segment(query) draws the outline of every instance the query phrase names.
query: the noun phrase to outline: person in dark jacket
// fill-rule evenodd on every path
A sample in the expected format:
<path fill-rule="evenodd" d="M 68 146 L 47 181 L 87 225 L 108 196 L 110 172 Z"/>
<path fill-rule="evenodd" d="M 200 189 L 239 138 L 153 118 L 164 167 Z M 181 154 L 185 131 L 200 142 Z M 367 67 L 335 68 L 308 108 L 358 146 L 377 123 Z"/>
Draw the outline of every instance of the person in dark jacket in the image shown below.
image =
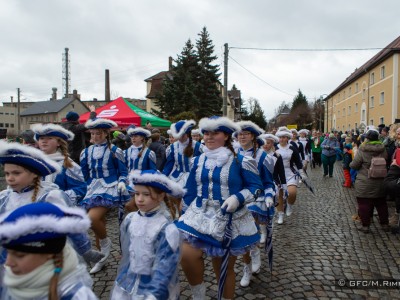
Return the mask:
<path fill-rule="evenodd" d="M 329 172 L 329 177 L 333 177 L 333 172 L 334 164 L 336 160 L 336 149 L 339 149 L 340 146 L 338 141 L 333 133 L 331 133 L 328 138 L 323 141 L 321 145 L 322 151 L 322 162 L 324 171 L 324 175 L 322 176 L 326 177 Z"/>
<path fill-rule="evenodd" d="M 160 138 L 160 133 L 158 129 L 153 129 L 151 137 L 151 141 L 152 141 L 149 146 L 149 149 L 153 151 L 156 155 L 156 166 L 159 171 L 162 171 L 164 167 L 166 159 L 166 150 L 165 146 L 161 143 Z"/>
<path fill-rule="evenodd" d="M 85 137 L 86 128 L 84 124 L 79 124 L 79 115 L 75 112 L 69 111 L 66 116 L 67 121 L 60 124 L 64 128 L 74 133 L 74 139 L 69 143 L 68 147 L 68 151 L 71 159 L 75 161 L 78 165 L 80 162 L 80 156 L 82 149 L 86 148 Z M 89 106 L 90 112 L 90 119 L 96 119 L 95 105 Z"/>
<path fill-rule="evenodd" d="M 383 188 L 392 199 L 395 199 L 395 203 L 396 207 L 395 209 L 395 213 L 389 220 L 389 225 L 394 226 L 399 226 L 400 206 L 400 151 L 396 151 L 395 156 L 389 168 L 388 173 L 383 182 Z"/>
<path fill-rule="evenodd" d="M 345 144 L 344 146 L 343 163 L 343 169 L 345 181 L 342 187 L 351 188 L 352 184 L 352 182 L 350 172 L 350 164 L 352 160 L 352 145 L 350 144 Z"/>

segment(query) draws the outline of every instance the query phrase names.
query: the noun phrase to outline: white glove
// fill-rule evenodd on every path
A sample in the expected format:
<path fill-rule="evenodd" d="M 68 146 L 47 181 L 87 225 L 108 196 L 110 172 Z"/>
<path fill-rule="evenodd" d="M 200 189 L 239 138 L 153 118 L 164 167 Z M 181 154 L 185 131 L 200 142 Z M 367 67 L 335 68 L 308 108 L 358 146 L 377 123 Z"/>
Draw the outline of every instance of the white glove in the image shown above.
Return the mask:
<path fill-rule="evenodd" d="M 154 295 L 150 294 L 149 296 L 148 294 L 144 300 L 157 300 L 157 299 Z"/>
<path fill-rule="evenodd" d="M 236 196 L 233 195 L 226 199 L 222 205 L 221 204 L 221 209 L 227 208 L 226 209 L 226 211 L 230 213 L 234 212 L 238 207 L 240 203 L 239 202 Z"/>
<path fill-rule="evenodd" d="M 273 206 L 274 205 L 274 201 L 272 197 L 267 197 L 266 196 L 265 201 L 267 208 L 269 208 Z"/>
<path fill-rule="evenodd" d="M 124 182 L 119 182 L 118 185 L 118 192 L 124 193 L 126 190 L 126 186 Z"/>
<path fill-rule="evenodd" d="M 306 174 L 303 169 L 300 169 L 299 172 L 300 176 L 304 179 L 307 179 L 308 178 Z"/>

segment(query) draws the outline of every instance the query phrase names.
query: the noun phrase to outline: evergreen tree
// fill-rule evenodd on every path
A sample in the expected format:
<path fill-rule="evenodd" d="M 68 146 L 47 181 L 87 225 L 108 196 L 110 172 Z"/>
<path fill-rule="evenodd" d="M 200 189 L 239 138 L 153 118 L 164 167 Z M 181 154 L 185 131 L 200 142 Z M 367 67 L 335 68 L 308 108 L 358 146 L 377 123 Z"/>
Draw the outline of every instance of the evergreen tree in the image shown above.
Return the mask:
<path fill-rule="evenodd" d="M 294 97 L 293 101 L 290 115 L 289 120 L 292 124 L 297 124 L 298 128 L 309 128 L 312 122 L 311 110 L 308 103 L 306 96 L 302 93 L 300 89 L 299 88 L 298 94 Z"/>
<path fill-rule="evenodd" d="M 221 94 L 217 86 L 220 74 L 219 71 L 219 65 L 213 64 L 217 57 L 214 53 L 214 46 L 207 30 L 204 26 L 202 30 L 198 35 L 199 37 L 196 43 L 197 54 L 198 56 L 199 72 L 197 78 L 196 92 L 195 93 L 200 102 L 198 109 L 198 114 L 199 118 L 208 116 L 221 114 L 222 104 L 222 99 Z"/>
<path fill-rule="evenodd" d="M 247 115 L 245 116 L 242 115 L 242 119 L 251 121 L 255 123 L 260 127 L 264 129 L 266 128 L 267 124 L 267 123 L 264 112 L 259 103 L 258 99 L 252 98 L 251 97 L 248 101 L 248 108 L 246 109 Z"/>
<path fill-rule="evenodd" d="M 308 106 L 308 104 L 306 96 L 302 93 L 300 89 L 299 88 L 298 93 L 293 100 L 293 101 L 292 105 L 291 110 L 295 110 L 298 106 L 304 106 L 304 105 Z"/>

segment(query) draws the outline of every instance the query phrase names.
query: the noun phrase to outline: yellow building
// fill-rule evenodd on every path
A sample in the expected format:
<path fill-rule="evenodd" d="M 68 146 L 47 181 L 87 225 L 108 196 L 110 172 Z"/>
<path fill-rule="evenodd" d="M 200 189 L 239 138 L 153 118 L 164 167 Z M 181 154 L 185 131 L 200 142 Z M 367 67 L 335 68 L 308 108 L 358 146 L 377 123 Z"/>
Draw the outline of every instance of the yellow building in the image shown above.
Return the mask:
<path fill-rule="evenodd" d="M 392 124 L 400 115 L 399 94 L 400 90 L 399 70 L 400 36 L 382 50 L 363 65 L 355 70 L 348 78 L 324 99 L 325 103 L 325 132 L 334 130 L 343 131 L 348 131 L 352 129 L 357 129 L 364 130 L 367 125 Z"/>

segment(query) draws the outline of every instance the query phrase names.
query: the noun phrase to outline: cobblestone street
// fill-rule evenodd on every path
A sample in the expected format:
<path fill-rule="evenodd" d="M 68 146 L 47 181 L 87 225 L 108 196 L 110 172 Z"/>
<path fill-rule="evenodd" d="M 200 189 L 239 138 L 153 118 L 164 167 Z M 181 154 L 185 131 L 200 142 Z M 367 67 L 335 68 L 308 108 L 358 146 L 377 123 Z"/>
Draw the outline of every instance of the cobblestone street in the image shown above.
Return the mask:
<path fill-rule="evenodd" d="M 380 227 L 378 219 L 375 215 L 370 234 L 365 234 L 358 231 L 352 216 L 356 211 L 356 203 L 353 189 L 342 189 L 342 177 L 341 162 L 337 162 L 333 178 L 322 178 L 322 169 L 318 168 L 307 171 L 316 188 L 316 196 L 312 195 L 303 185 L 299 191 L 293 214 L 285 219 L 283 225 L 274 224 L 274 267 L 271 275 L 264 260 L 261 273 L 253 277 L 250 287 L 241 288 L 239 284 L 242 274 L 242 265 L 239 257 L 236 267 L 237 275 L 236 299 L 385 299 L 400 299 L 399 289 L 343 289 L 336 284 L 339 279 L 400 279 L 400 254 L 400 235 L 384 232 Z M 107 299 L 112 288 L 120 255 L 119 251 L 117 218 L 116 212 L 109 215 L 108 224 L 109 234 L 113 240 L 113 249 L 112 256 L 105 268 L 94 276 L 94 291 L 102 299 Z M 210 263 L 207 262 L 205 279 L 208 299 L 216 299 L 217 285 Z M 191 292 L 182 272 L 181 275 L 181 300 L 190 299 Z M 389 213 L 394 213 L 394 203 L 389 203 Z"/>

